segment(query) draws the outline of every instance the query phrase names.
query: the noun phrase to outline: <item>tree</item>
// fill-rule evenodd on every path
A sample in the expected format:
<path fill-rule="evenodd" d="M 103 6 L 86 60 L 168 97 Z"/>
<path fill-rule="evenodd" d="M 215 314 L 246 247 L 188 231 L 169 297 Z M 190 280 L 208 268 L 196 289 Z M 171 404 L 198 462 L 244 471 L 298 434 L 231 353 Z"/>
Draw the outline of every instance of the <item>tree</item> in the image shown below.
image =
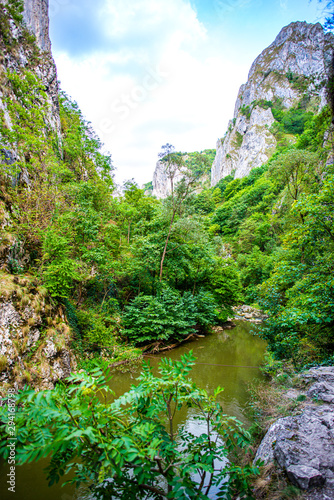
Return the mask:
<path fill-rule="evenodd" d="M 334 356 L 334 313 L 333 273 L 334 263 L 333 257 L 334 243 L 333 219 L 334 203 L 334 174 L 327 174 L 319 192 L 301 196 L 300 200 L 294 205 L 292 211 L 302 216 L 302 220 L 295 224 L 285 236 L 284 244 L 272 275 L 261 287 L 261 304 L 271 315 L 262 332 L 269 344 L 270 349 L 279 357 L 291 357 L 298 361 L 316 362 Z"/>
<path fill-rule="evenodd" d="M 114 394 L 100 370 L 72 375 L 68 379 L 69 385 L 57 385 L 54 390 L 37 392 L 26 390 L 18 396 L 16 418 L 17 437 L 16 458 L 20 464 L 38 460 L 52 455 L 47 471 L 50 486 L 59 481 L 60 477 L 74 470 L 74 477 L 70 481 L 78 486 L 83 482 L 89 485 L 95 495 L 102 500 L 113 498 L 159 499 L 168 498 L 208 499 L 212 486 L 219 490 L 218 497 L 230 498 L 234 491 L 247 500 L 252 498 L 247 478 L 258 471 L 256 467 L 241 468 L 230 461 L 237 447 L 245 450 L 249 443 L 249 435 L 235 418 L 224 415 L 217 398 L 223 389 L 217 388 L 211 397 L 187 378 L 196 359 L 189 353 L 176 362 L 166 359 L 161 360 L 158 376 L 154 376 L 149 366 L 145 364 L 137 387 L 133 386 L 129 392 L 113 401 Z M 197 414 L 193 417 L 203 429 L 198 437 L 184 427 L 177 426 L 176 415 L 184 407 L 192 407 Z M 7 459 L 9 451 L 6 432 L 1 432 L 0 453 Z M 0 410 L 1 427 L 4 431 L 9 422 L 10 414 L 3 406 Z"/>
<path fill-rule="evenodd" d="M 317 178 L 317 175 L 319 180 L 320 174 L 319 167 L 320 163 L 318 154 L 305 150 L 291 149 L 280 155 L 270 166 L 269 172 L 272 177 L 276 177 L 278 181 L 283 183 L 286 187 L 293 201 L 297 201 L 299 199 L 301 192 Z"/>
<path fill-rule="evenodd" d="M 183 203 L 189 195 L 196 181 L 197 175 L 185 168 L 184 160 L 181 154 L 175 152 L 175 147 L 168 143 L 166 145 L 162 146 L 161 151 L 158 155 L 164 165 L 165 171 L 171 186 L 171 193 L 169 198 L 171 210 L 171 218 L 167 235 L 160 263 L 160 269 L 159 280 L 162 281 L 163 270 L 163 266 L 167 250 L 169 240 L 176 213 L 179 211 Z M 175 178 L 177 173 L 183 175 L 175 186 Z"/>

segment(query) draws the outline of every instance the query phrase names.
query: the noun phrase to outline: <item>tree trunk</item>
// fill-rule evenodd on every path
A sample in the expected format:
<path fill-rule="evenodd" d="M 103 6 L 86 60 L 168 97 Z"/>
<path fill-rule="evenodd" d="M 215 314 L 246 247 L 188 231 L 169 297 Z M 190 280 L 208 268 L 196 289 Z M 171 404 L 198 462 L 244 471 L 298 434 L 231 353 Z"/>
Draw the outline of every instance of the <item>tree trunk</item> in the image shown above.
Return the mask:
<path fill-rule="evenodd" d="M 130 235 L 131 227 L 132 219 L 131 219 L 128 224 L 128 238 L 127 240 L 129 245 L 130 241 Z"/>
<path fill-rule="evenodd" d="M 159 279 L 160 283 L 162 281 L 163 265 L 166 254 L 169 238 L 170 238 L 171 230 L 173 223 L 176 211 L 174 208 L 171 221 L 167 237 L 165 244 L 164 250 L 163 252 L 161 261 L 160 266 L 160 272 Z"/>

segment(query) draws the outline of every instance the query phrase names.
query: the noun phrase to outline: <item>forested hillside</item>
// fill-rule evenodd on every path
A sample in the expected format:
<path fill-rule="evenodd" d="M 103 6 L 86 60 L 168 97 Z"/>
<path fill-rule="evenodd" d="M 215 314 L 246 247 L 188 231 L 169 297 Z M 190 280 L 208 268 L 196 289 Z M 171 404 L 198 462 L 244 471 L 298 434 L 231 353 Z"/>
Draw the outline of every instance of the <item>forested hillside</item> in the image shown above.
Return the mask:
<path fill-rule="evenodd" d="M 177 152 L 171 144 L 164 144 L 157 153 L 158 171 L 163 173 L 165 197 L 152 196 L 152 182 L 141 189 L 133 179 L 116 186 L 112 159 L 73 99 L 59 90 L 47 32 L 36 38 L 23 22 L 24 4 L 19 0 L 0 1 L 0 101 L 0 341 L 0 396 L 5 403 L 1 407 L 1 455 L 8 460 L 8 428 L 13 425 L 9 401 L 16 405 L 17 464 L 23 464 L 52 456 L 46 472 L 51 485 L 72 470 L 75 486 L 83 482 L 103 498 L 207 498 L 214 487 L 222 498 L 253 498 L 250 483 L 259 472 L 257 464 L 233 462 L 240 452 L 249 453 L 250 437 L 235 417 L 226 416 L 219 402 L 220 388 L 207 393 L 187 378 L 196 358 L 189 352 L 178 361 L 161 360 L 158 377 L 146 364 L 136 386 L 117 400 L 105 375 L 108 367 L 143 359 L 143 353 L 163 351 L 194 338 L 212 334 L 214 326 L 231 326 L 235 306 L 247 304 L 265 312 L 269 319 L 256 332 L 267 341 L 269 355 L 279 360 L 288 360 L 293 369 L 334 362 L 334 210 L 333 61 L 321 81 L 306 83 L 289 70 L 280 80 L 298 87 L 288 107 L 280 99 L 251 101 L 251 105 L 241 106 L 239 116 L 228 133 L 235 153 L 245 141 L 234 126 L 247 125 L 254 110 L 257 117 L 270 116 L 270 126 L 262 121 L 262 137 L 274 136 L 266 161 L 239 178 L 233 169 L 213 187 L 209 187 L 209 174 L 215 151 Z M 178 422 L 177 411 L 185 407 L 194 409 L 194 421 L 205 425 L 205 431 L 199 436 Z M 231 366 L 236 369 L 253 368 L 257 366 Z M 35 18 L 36 26 L 49 26 Z M 48 49 L 41 51 L 41 39 Z"/>
<path fill-rule="evenodd" d="M 79 363 L 86 358 L 107 358 L 110 362 L 137 357 L 142 351 L 135 348 L 149 344 L 155 348 L 184 339 L 197 332 L 206 333 L 212 325 L 224 323 L 232 313 L 232 306 L 242 303 L 257 304 L 267 312 L 270 318 L 262 332 L 275 356 L 290 356 L 299 363 L 330 361 L 333 354 L 333 182 L 331 113 L 329 105 L 316 115 L 309 110 L 307 94 L 292 110 L 273 108 L 278 145 L 271 159 L 242 179 L 227 176 L 211 189 L 200 183 L 212 157 L 212 151 L 188 155 L 178 153 L 168 144 L 162 150 L 160 162 L 172 187 L 171 194 L 163 201 L 147 195 L 132 181 L 125 182 L 121 195 L 116 195 L 111 157 L 101 153 L 101 144 L 75 103 L 62 92 L 59 96 L 61 135 L 48 125 L 49 104 L 41 80 L 31 69 L 23 68 L 20 72 L 8 70 L 2 77 L 6 113 L 2 111 L 1 134 L 4 160 L 2 164 L 2 281 L 5 287 L 3 298 L 18 310 L 29 306 L 33 313 L 16 332 L 8 350 L 2 350 L 1 366 L 3 379 L 15 377 L 23 382 L 43 378 L 43 370 L 35 367 L 43 363 L 43 350 L 48 348 L 58 353 L 65 347 L 76 353 Z M 6 161 L 10 152 L 15 152 L 15 161 Z M 183 180 L 173 183 L 181 171 Z M 17 367 L 18 358 L 23 360 L 24 366 Z M 21 22 L 19 12 L 14 21 Z M 5 49 L 11 46 L 5 39 Z"/>
<path fill-rule="evenodd" d="M 270 316 L 261 334 L 268 340 L 269 348 L 279 357 L 292 357 L 297 363 L 331 362 L 333 354 L 333 158 L 333 144 L 330 108 L 326 106 L 319 115 L 303 114 L 302 107 L 293 122 L 296 126 L 302 116 L 304 121 L 302 128 L 294 131 L 295 145 L 287 145 L 285 138 L 293 130 L 280 127 L 281 139 L 271 160 L 261 167 L 253 169 L 250 175 L 242 179 L 223 178 L 216 188 L 220 191 L 221 200 L 211 217 L 211 230 L 221 234 L 225 243 L 236 263 L 243 288 L 244 299 L 248 303 L 257 302 Z"/>
<path fill-rule="evenodd" d="M 74 353 L 79 364 L 92 357 L 101 360 L 104 356 L 110 362 L 135 358 L 142 353 L 134 346 L 155 345 L 181 340 L 198 331 L 206 332 L 210 326 L 226 320 L 231 311 L 231 306 L 242 300 L 241 286 L 234 259 L 225 258 L 223 238 L 211 231 L 207 217 L 202 214 L 202 201 L 193 194 L 198 185 L 198 178 L 209 165 L 207 155 L 177 156 L 179 165 L 188 173 L 187 180 L 176 188 L 172 196 L 163 202 L 148 196 L 131 181 L 125 183 L 122 195 L 116 195 L 111 157 L 101 153 L 101 144 L 75 103 L 62 92 L 59 96 L 60 132 L 50 125 L 50 105 L 43 82 L 33 69 L 41 63 L 42 54 L 35 48 L 33 65 L 6 70 L 2 78 L 3 100 L 5 107 L 1 114 L 1 134 L 3 161 L 1 166 L 2 204 L 2 298 L 9 323 L 4 323 L 5 335 L 1 353 L 2 388 L 16 380 L 20 385 L 26 382 L 49 388 L 70 369 Z M 19 27 L 22 19 L 19 6 L 13 12 L 2 7 L 2 22 L 6 24 L 11 15 Z M 18 43 L 9 33 L 8 41 L 4 40 L 3 51 L 12 52 Z M 24 31 L 21 38 L 34 47 L 33 37 Z M 59 370 L 57 363 L 66 359 L 66 366 Z M 12 327 L 14 317 L 17 326 Z"/>

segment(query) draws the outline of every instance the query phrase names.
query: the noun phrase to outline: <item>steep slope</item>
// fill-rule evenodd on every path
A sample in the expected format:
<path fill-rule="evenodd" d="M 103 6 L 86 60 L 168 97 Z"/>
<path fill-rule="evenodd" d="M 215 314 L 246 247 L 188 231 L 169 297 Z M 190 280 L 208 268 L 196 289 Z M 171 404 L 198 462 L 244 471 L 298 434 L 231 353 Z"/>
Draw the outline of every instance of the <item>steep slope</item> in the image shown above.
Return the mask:
<path fill-rule="evenodd" d="M 4 1 L 0 1 L 0 51 L 0 161 L 1 165 L 0 180 L 0 381 L 3 390 L 8 382 L 19 386 L 27 382 L 41 388 L 52 388 L 54 382 L 68 375 L 75 365 L 75 360 L 70 348 L 71 334 L 63 308 L 57 305 L 47 290 L 29 270 L 31 249 L 26 249 L 26 242 L 15 229 L 20 208 L 14 203 L 12 188 L 19 185 L 24 198 L 27 191 L 33 195 L 37 188 L 40 165 L 48 163 L 46 142 L 52 137 L 60 156 L 60 124 L 57 73 L 51 52 L 51 45 L 49 37 L 48 0 L 26 0 L 22 4 Z M 32 203 L 32 209 L 36 210 L 41 200 Z M 20 212 L 27 215 L 29 211 L 28 206 Z"/>
<path fill-rule="evenodd" d="M 49 33 L 48 0 L 24 0 L 24 9 L 23 14 L 24 20 L 27 26 L 34 34 L 36 38 L 36 42 L 39 48 L 43 51 L 51 52 L 51 45 Z"/>
<path fill-rule="evenodd" d="M 223 139 L 218 140 L 216 154 L 211 173 L 211 186 L 216 185 L 221 178 L 232 174 L 237 179 L 249 174 L 250 170 L 266 162 L 274 151 L 277 143 L 281 139 L 277 125 L 282 116 L 290 110 L 296 110 L 286 117 L 286 121 L 290 121 L 290 130 L 287 126 L 285 142 L 294 141 L 293 126 L 294 122 L 299 133 L 303 120 L 303 112 L 318 112 L 326 103 L 325 84 L 334 46 L 334 35 L 325 32 L 320 24 L 309 24 L 305 22 L 295 22 L 283 28 L 273 43 L 260 54 L 253 63 L 250 70 L 247 83 L 240 88 L 235 107 L 234 118 L 229 123 L 228 129 Z"/>
<path fill-rule="evenodd" d="M 17 6 L 13 7 L 5 0 L 1 0 L 0 5 L 0 24 L 2 36 L 0 40 L 0 47 L 1 51 L 0 66 L 1 83 L 0 90 L 0 108 L 3 112 L 8 126 L 12 126 L 7 111 L 6 100 L 14 98 L 11 86 L 6 83 L 6 76 L 10 73 L 21 74 L 29 70 L 43 82 L 45 92 L 47 96 L 49 109 L 48 118 L 48 125 L 57 132 L 58 137 L 60 137 L 60 127 L 57 72 L 51 51 L 51 45 L 49 34 L 48 0 L 26 0 L 22 1 L 23 11 Z M 23 16 L 23 23 L 20 21 Z M 16 154 L 12 150 L 11 154 Z"/>

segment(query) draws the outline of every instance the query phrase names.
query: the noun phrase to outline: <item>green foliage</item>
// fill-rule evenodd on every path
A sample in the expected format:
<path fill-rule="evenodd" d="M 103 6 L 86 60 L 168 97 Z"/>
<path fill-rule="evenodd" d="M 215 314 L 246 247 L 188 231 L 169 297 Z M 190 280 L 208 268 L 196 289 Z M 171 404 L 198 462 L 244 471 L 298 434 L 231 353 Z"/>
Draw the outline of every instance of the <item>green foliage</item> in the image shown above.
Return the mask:
<path fill-rule="evenodd" d="M 252 110 L 252 108 L 253 107 L 249 106 L 242 105 L 240 109 L 241 114 L 245 116 L 248 119 L 250 119 L 251 114 Z"/>
<path fill-rule="evenodd" d="M 23 11 L 24 9 L 23 0 L 7 0 L 6 7 L 7 10 L 11 18 L 17 23 L 21 23 L 23 19 Z"/>
<path fill-rule="evenodd" d="M 252 101 L 254 102 L 252 103 L 255 107 L 257 105 L 266 110 L 267 109 L 271 108 L 275 105 L 274 104 L 272 101 L 268 100 L 261 99 L 261 100 Z"/>
<path fill-rule="evenodd" d="M 200 152 L 188 153 L 185 156 L 185 164 L 189 170 L 193 172 L 197 176 L 195 177 L 200 177 L 204 175 L 209 175 L 211 170 L 212 164 L 215 158 L 216 150 L 208 149 L 209 150 L 204 150 Z"/>
<path fill-rule="evenodd" d="M 196 212 L 202 214 L 207 214 L 213 212 L 215 208 L 215 203 L 219 203 L 221 196 L 221 191 L 219 189 L 215 191 L 215 198 L 210 190 L 204 190 L 195 198 L 195 202 L 194 204 Z"/>
<path fill-rule="evenodd" d="M 169 288 L 164 288 L 156 297 L 139 295 L 126 307 L 123 317 L 123 324 L 125 331 L 125 335 L 131 340 L 137 343 L 143 343 L 153 341 L 167 341 L 171 339 L 182 339 L 195 332 L 197 328 L 203 328 L 204 330 L 209 326 L 216 323 L 217 319 L 215 310 L 217 306 L 212 295 L 208 292 L 200 291 L 196 296 L 188 292 L 181 295 Z"/>
<path fill-rule="evenodd" d="M 6 49 L 11 49 L 17 44 L 17 40 L 13 36 L 11 26 L 11 21 L 17 26 L 21 26 L 23 18 L 22 14 L 23 12 L 23 0 L 7 0 L 6 5 L 1 4 L 0 9 L 0 19 L 1 41 L 1 46 L 3 42 L 3 44 Z"/>
<path fill-rule="evenodd" d="M 259 472 L 255 466 L 242 468 L 230 461 L 237 448 L 246 451 L 249 444 L 249 436 L 235 418 L 225 416 L 216 398 L 223 389 L 217 388 L 213 396 L 198 388 L 188 377 L 195 359 L 190 352 L 177 362 L 166 359 L 162 360 L 159 367 L 159 376 L 154 376 L 149 366 L 145 364 L 137 386 L 133 386 L 129 392 L 115 400 L 109 381 L 100 370 L 70 376 L 67 385 L 58 385 L 54 390 L 38 392 L 24 391 L 17 398 L 16 426 L 17 432 L 16 458 L 19 464 L 32 462 L 51 456 L 50 465 L 46 468 L 50 486 L 71 472 L 75 474 L 69 481 L 79 486 L 82 482 L 89 483 L 94 495 L 102 499 L 131 497 L 144 500 L 148 494 L 153 498 L 209 498 L 211 487 L 218 489 L 218 497 L 231 498 L 236 492 L 246 498 L 252 498 L 249 482 L 250 477 Z M 177 413 L 185 407 L 192 408 L 195 413 L 193 417 L 201 430 L 199 436 L 176 424 Z M 9 451 L 5 432 L 1 432 L 0 453 L 6 460 Z M 4 431 L 8 422 L 8 413 L 5 408 L 0 408 L 2 427 Z"/>
<path fill-rule="evenodd" d="M 301 92 L 305 92 L 308 88 L 309 84 L 309 79 L 304 75 L 299 75 L 295 74 L 289 69 L 290 70 L 286 73 L 286 77 L 293 88 Z"/>
<path fill-rule="evenodd" d="M 64 92 L 61 92 L 59 101 L 60 107 L 60 115 L 62 130 L 62 147 L 64 156 L 64 160 L 70 170 L 78 180 L 85 180 L 88 178 L 97 178 L 97 174 L 107 185 L 112 186 L 112 175 L 113 167 L 110 155 L 105 155 L 100 152 L 102 145 L 92 128 L 90 123 L 86 122 L 76 102 L 72 101 Z M 68 172 L 68 180 L 73 179 Z"/>
<path fill-rule="evenodd" d="M 322 150 L 324 143 L 324 137 L 326 132 L 329 128 L 332 120 L 331 114 L 329 106 L 325 106 L 319 114 L 313 117 L 310 121 L 306 122 L 305 127 L 303 134 L 299 137 L 297 143 L 297 147 L 301 149 L 308 149 L 313 151 Z M 326 144 L 325 148 L 330 148 L 330 144 Z"/>
<path fill-rule="evenodd" d="M 13 126 L 9 128 L 2 111 L 0 131 L 3 148 L 17 152 L 17 161 L 12 165 L 2 165 L 2 176 L 11 175 L 13 187 L 6 186 L 11 202 L 12 231 L 22 248 L 12 248 L 9 260 L 10 271 L 17 273 L 26 271 L 16 257 L 21 250 L 29 254 L 25 265 L 33 275 L 38 276 L 56 301 L 66 304 L 67 314 L 80 351 L 107 352 L 110 357 L 122 350 L 121 332 L 135 343 L 159 342 L 185 338 L 189 334 L 226 318 L 234 304 L 261 300 L 274 321 L 265 335 L 273 349 L 297 357 L 311 352 L 314 359 L 320 359 L 326 349 L 332 350 L 332 315 L 320 301 L 321 295 L 331 304 L 331 284 L 324 277 L 331 274 L 331 199 L 330 168 L 323 168 L 331 146 L 324 138 L 332 119 L 328 106 L 317 116 L 312 116 L 309 96 L 304 96 L 294 108 L 285 110 L 280 99 L 273 101 L 260 100 L 242 107 L 241 112 L 248 118 L 254 106 L 271 109 L 276 120 L 273 127 L 280 144 L 270 161 L 242 179 L 224 178 L 213 189 L 206 186 L 196 195 L 198 178 L 207 176 L 215 155 L 214 149 L 188 154 L 175 151 L 169 143 L 164 146 L 160 156 L 171 186 L 171 196 L 162 201 L 146 195 L 133 180 L 125 182 L 121 195 L 113 193 L 113 168 L 110 155 L 101 154 L 101 143 L 75 103 L 64 94 L 60 94 L 61 141 L 49 124 L 49 105 L 44 86 L 32 70 L 19 73 L 8 72 L 4 77 L 4 101 Z M 286 76 L 294 86 L 305 84 L 290 73 Z M 0 22 L 9 16 L 8 10 L 0 6 Z M 236 150 L 241 146 L 243 136 L 237 132 L 235 139 Z M 312 344 L 307 331 L 310 324 L 315 332 Z M 176 174 L 181 174 L 183 181 L 175 183 Z M 282 339 L 282 324 L 289 340 Z"/>
<path fill-rule="evenodd" d="M 225 191 L 228 184 L 234 180 L 234 178 L 232 175 L 228 175 L 222 179 L 217 183 L 216 188 L 219 188 L 221 192 L 222 196 L 223 195 Z"/>
<path fill-rule="evenodd" d="M 274 117 L 279 123 L 281 125 L 281 129 L 286 133 L 295 135 L 303 133 L 308 123 L 313 116 L 312 112 L 308 112 L 298 106 L 297 108 L 291 108 L 285 111 L 278 109 L 272 108 L 272 112 Z"/>
<path fill-rule="evenodd" d="M 236 131 L 235 136 L 236 136 L 234 141 L 233 143 L 233 147 L 234 145 L 235 149 L 239 149 L 241 147 L 243 140 L 243 135 L 238 131 Z"/>
<path fill-rule="evenodd" d="M 317 362 L 333 351 L 334 346 L 333 327 L 334 323 L 333 310 L 334 301 L 332 276 L 334 235 L 333 237 L 334 180 L 332 174 L 328 174 L 324 181 L 321 191 L 317 193 L 304 194 L 298 202 L 293 206 L 292 213 L 296 215 L 295 224 L 286 235 L 282 252 L 271 277 L 261 288 L 261 303 L 270 313 L 270 319 L 263 331 L 263 336 L 268 340 L 270 348 L 279 357 L 291 356 L 298 362 L 302 361 Z"/>
<path fill-rule="evenodd" d="M 153 190 L 153 182 L 151 181 L 145 184 L 144 185 L 145 191 L 147 191 L 152 192 Z"/>
<path fill-rule="evenodd" d="M 229 182 L 223 192 L 223 203 L 219 204 L 210 219 L 212 234 L 217 234 L 218 226 L 229 251 L 236 261 L 246 303 L 260 302 L 261 306 L 268 311 L 270 318 L 263 329 L 263 335 L 269 342 L 270 347 L 277 356 L 286 357 L 292 356 L 298 362 L 319 362 L 333 352 L 331 315 L 320 302 L 320 296 L 325 297 L 328 304 L 332 303 L 330 288 L 325 274 L 330 274 L 331 223 L 330 166 L 325 167 L 325 162 L 331 149 L 331 142 L 323 142 L 332 118 L 327 106 L 319 115 L 311 117 L 305 124 L 305 131 L 299 136 L 296 146 L 277 150 L 267 164 L 252 170 L 249 176 Z M 279 102 L 270 107 L 285 117 L 290 111 L 284 110 Z M 304 112 L 301 105 L 292 111 Z"/>
<path fill-rule="evenodd" d="M 212 193 L 212 201 L 213 201 L 215 205 L 218 205 L 222 199 L 222 191 L 219 187 L 215 187 Z"/>

